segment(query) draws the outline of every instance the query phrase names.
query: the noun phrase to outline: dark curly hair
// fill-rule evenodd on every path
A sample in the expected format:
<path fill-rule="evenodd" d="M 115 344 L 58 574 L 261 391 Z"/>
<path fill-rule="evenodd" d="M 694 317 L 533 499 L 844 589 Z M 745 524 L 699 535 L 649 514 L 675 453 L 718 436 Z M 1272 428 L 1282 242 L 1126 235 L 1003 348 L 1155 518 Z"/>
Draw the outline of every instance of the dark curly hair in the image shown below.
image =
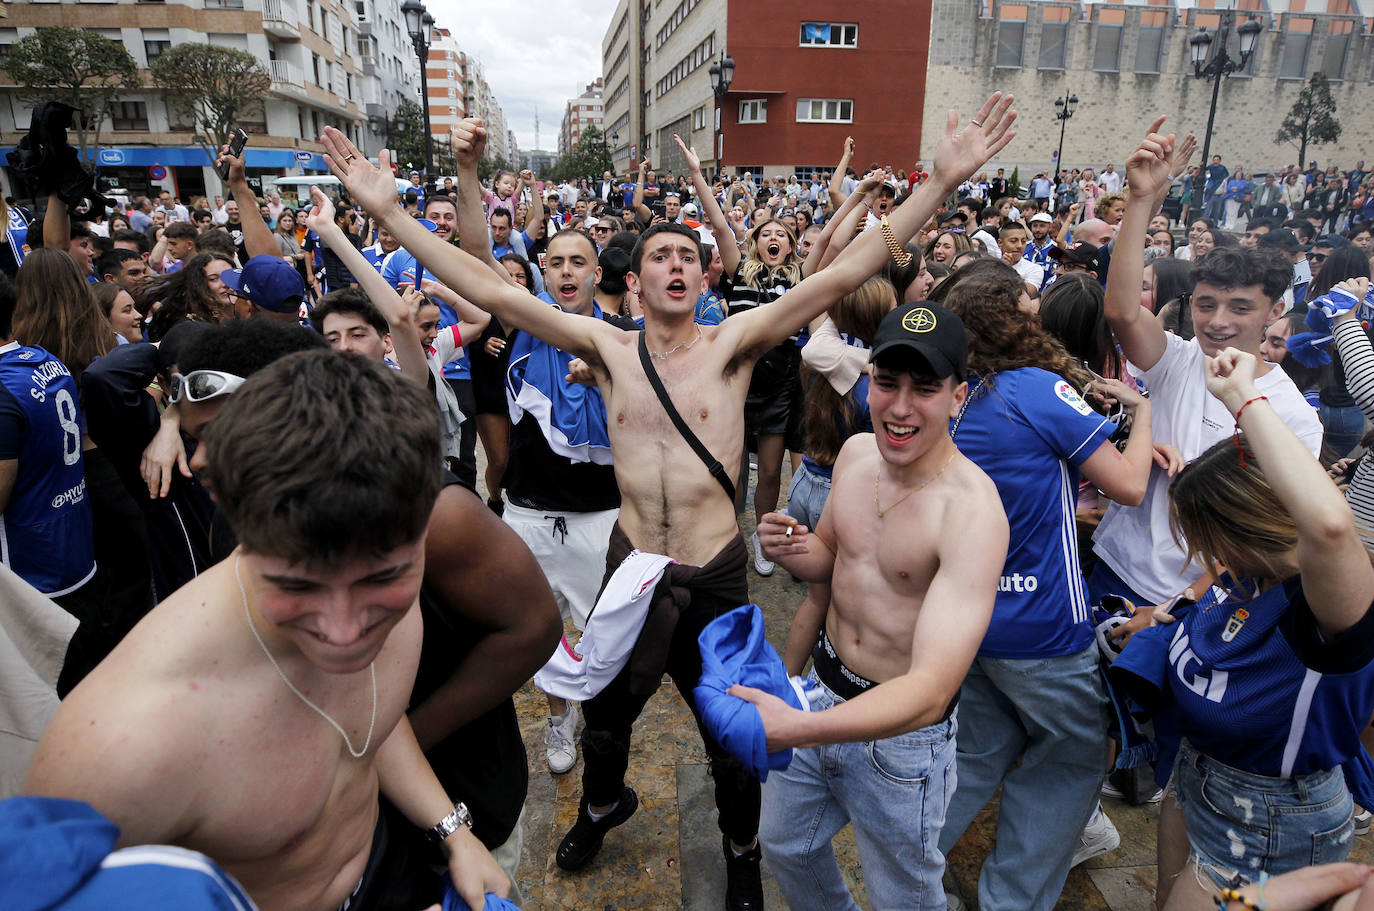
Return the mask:
<path fill-rule="evenodd" d="M 140 312 L 148 313 L 155 302 L 160 302 L 150 317 L 148 339 L 154 342 L 159 341 L 173 325 L 189 318 L 210 323 L 221 323 L 233 317 L 233 308 L 222 303 L 211 290 L 205 276 L 205 267 L 214 260 L 225 261 L 232 267 L 233 261 L 215 253 L 199 253 L 186 262 L 183 268 L 170 275 L 147 283 L 141 290 L 138 302 Z"/>
<path fill-rule="evenodd" d="M 1198 284 L 1204 283 L 1219 289 L 1231 289 L 1260 285 L 1268 302 L 1277 301 L 1290 286 L 1293 274 L 1292 264 L 1275 251 L 1235 246 L 1219 246 L 1194 262 L 1190 278 L 1190 290 L 1195 290 Z"/>
<path fill-rule="evenodd" d="M 1057 339 L 1044 329 L 1036 316 L 1020 308 L 1019 302 L 1026 283 L 1013 268 L 999 259 L 976 260 L 952 275 L 933 290 L 931 297 L 963 319 L 969 343 L 968 371 L 987 378 L 1000 371 L 1031 367 L 1040 368 L 1061 376 L 1083 394 L 1092 377 Z"/>

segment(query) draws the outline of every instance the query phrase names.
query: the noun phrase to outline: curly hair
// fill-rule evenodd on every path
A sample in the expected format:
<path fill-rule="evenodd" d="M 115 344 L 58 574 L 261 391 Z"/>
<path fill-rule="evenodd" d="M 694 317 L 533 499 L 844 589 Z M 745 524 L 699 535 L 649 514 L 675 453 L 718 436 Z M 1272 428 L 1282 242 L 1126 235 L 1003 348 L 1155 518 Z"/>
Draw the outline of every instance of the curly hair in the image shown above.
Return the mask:
<path fill-rule="evenodd" d="M 1025 289 L 1025 282 L 1012 267 L 1001 261 L 988 258 L 971 263 L 934 288 L 930 297 L 963 319 L 969 342 L 968 371 L 989 379 L 999 371 L 1030 367 L 1040 368 L 1063 377 L 1082 395 L 1092 378 L 1083 366 L 1070 355 L 1062 343 L 1043 328 L 1036 316 L 1020 308 L 1019 301 Z"/>
<path fill-rule="evenodd" d="M 1204 283 L 1219 289 L 1231 289 L 1260 285 L 1266 298 L 1270 302 L 1278 300 L 1289 287 L 1292 279 L 1292 264 L 1282 257 L 1266 250 L 1236 246 L 1222 246 L 1214 249 L 1193 263 L 1190 290 L 1194 290 L 1198 284 Z"/>
<path fill-rule="evenodd" d="M 802 281 L 801 262 L 797 253 L 797 241 L 795 233 L 791 226 L 777 218 L 768 218 L 753 226 L 748 233 L 739 272 L 743 285 L 754 288 L 760 288 L 767 284 L 775 277 L 781 277 L 789 287 L 794 286 Z M 770 269 L 759 257 L 757 246 L 759 234 L 768 224 L 776 224 L 785 230 L 791 248 L 779 266 Z"/>
<path fill-rule="evenodd" d="M 149 324 L 149 341 L 159 341 L 174 324 L 190 319 L 211 323 L 221 323 L 233 317 L 233 308 L 223 304 L 211 290 L 205 276 L 205 267 L 212 261 L 218 260 L 233 264 L 217 253 L 200 253 L 188 260 L 183 268 L 170 275 L 148 283 L 140 292 L 139 311 L 147 313 L 154 302 L 161 302 L 152 313 Z"/>

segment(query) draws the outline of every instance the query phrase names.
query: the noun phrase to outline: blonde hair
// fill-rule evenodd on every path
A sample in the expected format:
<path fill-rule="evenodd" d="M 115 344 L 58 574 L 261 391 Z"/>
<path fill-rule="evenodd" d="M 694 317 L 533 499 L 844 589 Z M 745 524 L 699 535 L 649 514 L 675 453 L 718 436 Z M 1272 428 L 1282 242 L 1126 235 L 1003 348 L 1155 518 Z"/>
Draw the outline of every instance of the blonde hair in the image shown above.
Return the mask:
<path fill-rule="evenodd" d="M 794 286 L 802 281 L 801 264 L 797 254 L 797 240 L 793 228 L 774 216 L 760 222 L 751 228 L 747 236 L 743 261 L 739 270 L 742 283 L 748 287 L 759 288 L 766 282 L 776 276 L 783 278 L 789 286 Z M 768 224 L 777 224 L 786 232 L 791 248 L 781 264 L 771 270 L 758 256 L 757 243 L 759 234 Z"/>

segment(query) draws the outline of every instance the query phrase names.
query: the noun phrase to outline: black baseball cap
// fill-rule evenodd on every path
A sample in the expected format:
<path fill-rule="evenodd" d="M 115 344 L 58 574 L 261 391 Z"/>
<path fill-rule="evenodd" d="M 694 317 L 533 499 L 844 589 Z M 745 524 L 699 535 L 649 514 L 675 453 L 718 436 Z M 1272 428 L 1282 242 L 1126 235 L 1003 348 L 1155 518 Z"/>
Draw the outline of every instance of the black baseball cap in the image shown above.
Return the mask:
<path fill-rule="evenodd" d="M 953 375 L 961 379 L 966 372 L 968 347 L 965 329 L 961 317 L 933 302 L 921 301 L 894 309 L 885 316 L 874 336 L 870 362 L 875 363 L 885 354 L 901 349 L 913 351 L 927 363 L 933 376 L 942 379 Z"/>
<path fill-rule="evenodd" d="M 1262 247 L 1276 247 L 1290 254 L 1310 249 L 1310 247 L 1303 245 L 1293 231 L 1288 229 L 1278 229 L 1269 231 L 1258 239 L 1257 246 Z"/>
<path fill-rule="evenodd" d="M 1080 242 L 1072 245 L 1067 248 L 1054 247 L 1048 251 L 1049 257 L 1061 261 L 1065 260 L 1085 266 L 1089 271 L 1096 272 L 1100 269 L 1099 248 L 1086 242 Z"/>

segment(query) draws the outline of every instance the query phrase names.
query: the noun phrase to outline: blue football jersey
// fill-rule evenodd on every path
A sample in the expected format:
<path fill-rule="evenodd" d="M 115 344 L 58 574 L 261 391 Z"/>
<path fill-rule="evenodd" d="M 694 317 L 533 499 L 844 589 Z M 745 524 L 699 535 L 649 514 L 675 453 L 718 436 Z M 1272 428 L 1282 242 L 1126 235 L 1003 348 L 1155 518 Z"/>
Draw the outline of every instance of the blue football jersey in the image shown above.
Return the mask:
<path fill-rule="evenodd" d="M 1080 465 L 1108 440 L 1116 426 L 1091 409 L 1066 380 L 1039 368 L 1019 368 L 985 378 L 969 377 L 970 398 L 954 432 L 956 447 L 990 477 L 998 489 L 1010 526 L 1008 555 L 999 586 L 991 623 L 978 653 L 986 657 L 1020 659 L 1078 654 L 1093 641 L 1085 583 L 1079 566 L 1075 515 Z"/>
<path fill-rule="evenodd" d="M 81 587 L 95 572 L 91 507 L 86 491 L 82 453 L 82 423 L 77 400 L 77 383 L 63 364 L 43 349 L 10 344 L 0 348 L 0 391 L 20 413 L 23 430 L 18 446 L 17 475 L 8 503 L 0 517 L 0 560 L 36 589 L 50 595 L 62 595 Z"/>
<path fill-rule="evenodd" d="M 1145 630 L 1135 636 L 1114 665 L 1114 672 L 1128 674 L 1127 685 L 1140 705 L 1158 701 L 1164 728 L 1187 740 L 1201 752 L 1235 768 L 1265 776 L 1284 778 L 1339 767 L 1363 750 L 1359 735 L 1374 715 L 1373 611 L 1352 629 L 1329 641 L 1322 636 L 1303 594 L 1300 578 L 1295 577 L 1252 598 L 1237 597 L 1216 586 L 1194 605 L 1176 610 L 1178 622 Z M 1222 584 L 1237 589 L 1236 584 L 1226 576 Z M 1141 699 L 1141 680 L 1150 688 Z"/>

